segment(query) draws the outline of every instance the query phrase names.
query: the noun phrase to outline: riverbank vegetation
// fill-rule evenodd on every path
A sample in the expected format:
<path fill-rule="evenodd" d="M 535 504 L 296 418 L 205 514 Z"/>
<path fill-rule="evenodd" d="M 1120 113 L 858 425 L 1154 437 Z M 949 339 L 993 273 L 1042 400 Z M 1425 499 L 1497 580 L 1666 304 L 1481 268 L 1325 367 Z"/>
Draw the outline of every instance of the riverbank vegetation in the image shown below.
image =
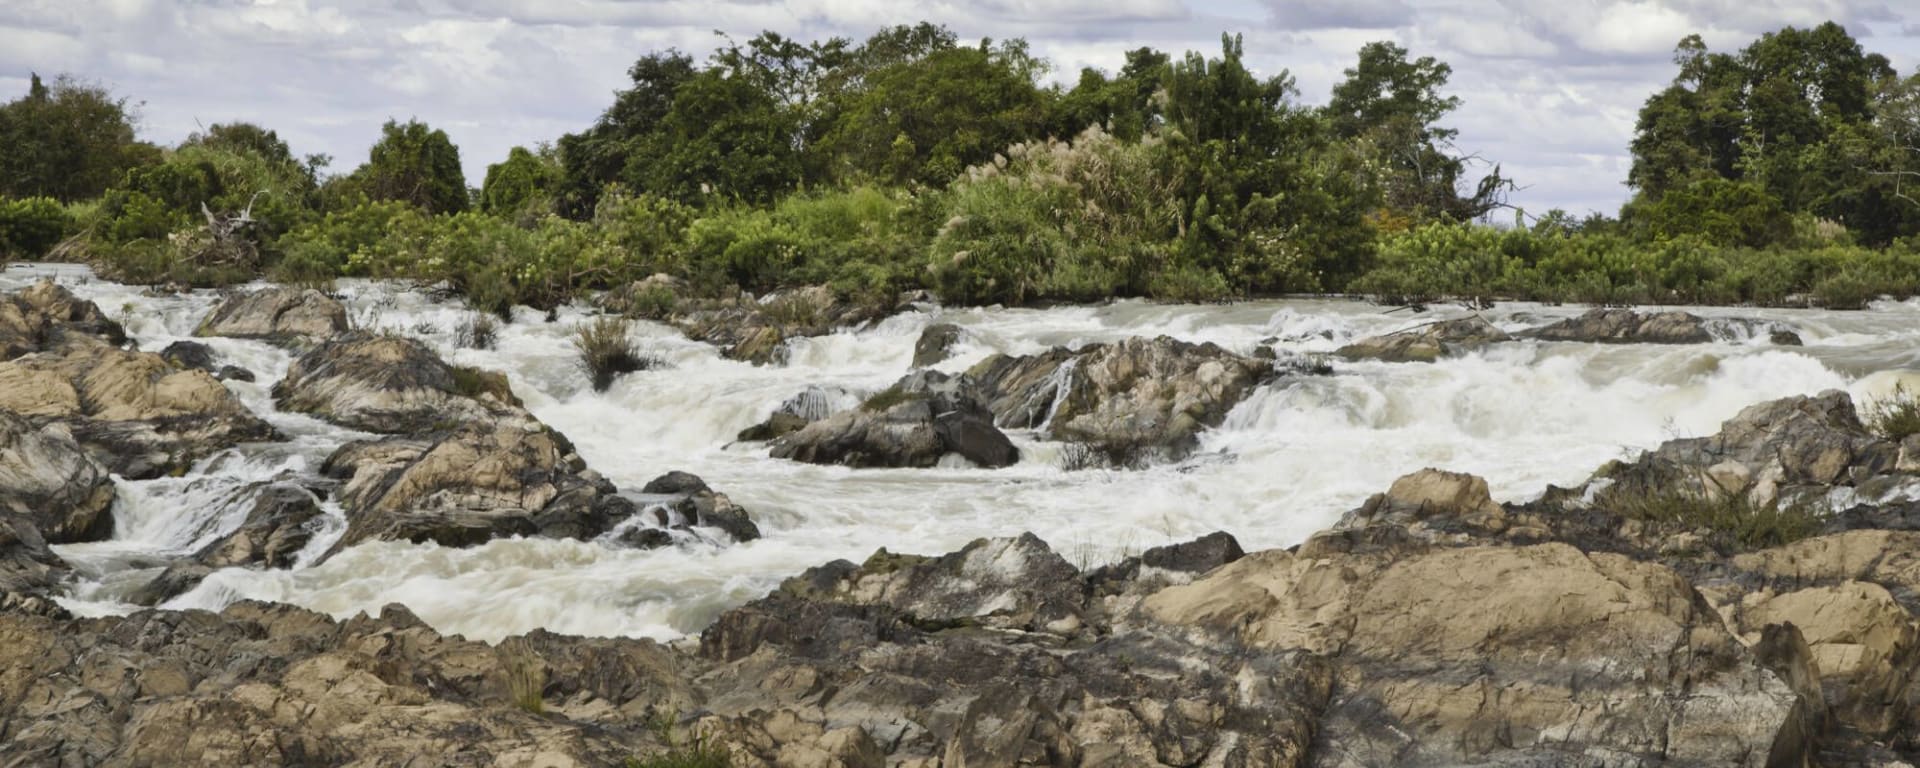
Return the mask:
<path fill-rule="evenodd" d="M 513 149 L 471 189 L 451 138 L 420 121 L 388 121 L 362 166 L 334 174 L 327 157 L 298 155 L 268 127 L 219 123 L 171 148 L 136 141 L 134 111 L 124 98 L 74 77 L 32 81 L 28 94 L 0 107 L 0 142 L 14 148 L 0 163 L 0 251 L 8 258 L 81 260 L 124 282 L 210 286 L 256 277 L 321 287 L 342 276 L 392 277 L 444 284 L 489 313 L 524 305 L 542 308 L 662 272 L 700 295 L 826 283 L 845 296 L 881 298 L 916 287 L 961 304 L 1089 301 L 1125 295 L 1191 302 L 1298 292 L 1351 292 L 1402 304 L 1465 296 L 1604 303 L 1815 304 L 1838 308 L 1920 291 L 1920 198 L 1906 189 L 1920 174 L 1920 75 L 1902 77 L 1835 24 L 1769 33 L 1737 52 L 1709 52 L 1696 36 L 1678 44 L 1673 84 L 1647 99 L 1632 142 L 1631 199 L 1617 215 L 1522 211 L 1507 204 L 1516 182 L 1454 144 L 1448 65 L 1389 43 L 1367 43 L 1323 106 L 1310 105 L 1286 72 L 1263 76 L 1246 67 L 1242 39 L 1225 36 L 1217 53 L 1130 50 L 1121 69 L 1060 78 L 1020 40 L 965 42 L 943 27 L 926 24 L 888 28 L 865 40 L 798 41 L 773 33 L 725 45 L 703 62 L 676 51 L 647 53 L 632 66 L 627 87 L 592 125 L 539 147 Z"/>

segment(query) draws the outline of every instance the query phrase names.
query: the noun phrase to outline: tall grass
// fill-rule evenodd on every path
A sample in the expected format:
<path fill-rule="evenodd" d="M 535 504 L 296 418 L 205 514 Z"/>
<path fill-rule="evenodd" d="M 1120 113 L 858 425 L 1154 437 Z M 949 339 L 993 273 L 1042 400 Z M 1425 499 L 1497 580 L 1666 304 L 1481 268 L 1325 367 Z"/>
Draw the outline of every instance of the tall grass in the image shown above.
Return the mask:
<path fill-rule="evenodd" d="M 1788 544 L 1818 533 L 1823 515 L 1820 509 L 1808 503 L 1780 503 L 1756 504 L 1746 494 L 1734 493 L 1699 495 L 1673 488 L 1629 488 L 1605 494 L 1599 506 L 1627 519 L 1680 526 L 1690 530 L 1705 529 L 1725 535 L 1742 549 L 1760 549 Z"/>
<path fill-rule="evenodd" d="M 1900 441 L 1910 436 L 1920 433 L 1920 399 L 1900 383 L 1887 397 L 1873 401 L 1865 410 L 1863 420 L 1872 432 L 1889 440 Z"/>
<path fill-rule="evenodd" d="M 616 316 L 604 316 L 582 324 L 574 330 L 572 342 L 579 356 L 581 365 L 588 373 L 595 391 L 605 392 L 617 377 L 629 373 L 660 367 L 661 361 L 641 354 L 628 336 L 629 320 Z"/>

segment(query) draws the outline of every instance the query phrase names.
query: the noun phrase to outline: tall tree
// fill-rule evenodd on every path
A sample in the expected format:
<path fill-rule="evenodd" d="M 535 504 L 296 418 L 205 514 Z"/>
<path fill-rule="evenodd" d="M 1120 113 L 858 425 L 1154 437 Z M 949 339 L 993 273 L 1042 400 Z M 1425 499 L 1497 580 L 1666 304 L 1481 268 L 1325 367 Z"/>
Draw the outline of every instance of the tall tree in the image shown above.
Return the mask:
<path fill-rule="evenodd" d="M 382 127 L 382 137 L 371 149 L 369 160 L 352 174 L 354 182 L 371 200 L 402 200 L 431 213 L 452 213 L 467 210 L 469 198 L 457 148 L 445 133 L 417 120 L 410 120 L 404 124 L 390 120 Z"/>
<path fill-rule="evenodd" d="M 581 220 L 590 217 L 605 185 L 621 180 L 635 152 L 646 146 L 672 108 L 677 90 L 698 72 L 692 57 L 672 49 L 642 56 L 627 70 L 632 86 L 617 93 L 613 104 L 584 132 L 562 136 L 557 145 L 562 172 L 556 204 L 563 215 Z"/>
<path fill-rule="evenodd" d="M 1451 66 L 1428 55 L 1411 60 L 1407 49 L 1389 42 L 1372 42 L 1361 47 L 1356 65 L 1345 70 L 1345 78 L 1334 87 L 1332 98 L 1325 111 L 1333 132 L 1358 152 L 1364 165 L 1376 169 L 1371 175 L 1384 205 L 1397 215 L 1414 220 L 1433 218 L 1461 221 L 1483 217 L 1501 202 L 1511 183 L 1501 176 L 1497 166 L 1468 193 L 1461 192 L 1469 158 L 1452 148 L 1457 131 L 1439 123 L 1460 105 L 1460 98 L 1442 93 L 1452 73 Z"/>
<path fill-rule="evenodd" d="M 134 140 L 134 109 L 125 98 L 115 96 L 105 88 L 61 75 L 50 86 L 34 73 L 26 96 L 0 107 L 0 163 L 0 194 L 16 197 L 47 196 L 69 201 L 96 196 L 118 181 L 128 168 L 153 159 L 157 151 Z"/>

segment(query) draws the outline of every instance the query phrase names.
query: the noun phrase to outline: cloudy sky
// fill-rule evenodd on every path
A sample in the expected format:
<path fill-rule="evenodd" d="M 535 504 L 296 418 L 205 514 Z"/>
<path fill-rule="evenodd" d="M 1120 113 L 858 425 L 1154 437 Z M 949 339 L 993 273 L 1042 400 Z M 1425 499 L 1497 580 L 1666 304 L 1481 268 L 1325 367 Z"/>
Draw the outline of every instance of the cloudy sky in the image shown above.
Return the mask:
<path fill-rule="evenodd" d="M 447 131 L 459 144 L 472 184 L 513 145 L 545 141 L 588 125 L 623 83 L 626 66 L 646 51 L 671 47 L 702 54 L 714 48 L 717 29 L 743 40 L 764 28 L 804 37 L 864 36 L 883 26 L 926 19 L 947 24 L 964 38 L 1025 36 L 1070 81 L 1081 67 L 1116 68 L 1126 48 L 1217 51 L 1221 31 L 1244 34 L 1251 63 L 1265 73 L 1291 70 L 1308 102 L 1322 103 L 1363 42 L 1387 39 L 1451 63 L 1462 107 L 1453 117 L 1462 148 L 1499 162 L 1526 187 L 1515 200 L 1536 213 L 1550 207 L 1614 212 L 1625 196 L 1626 146 L 1640 101 L 1671 78 L 1670 52 L 1681 36 L 1698 31 L 1715 50 L 1737 48 L 1767 29 L 1837 20 L 1906 73 L 1920 63 L 1920 5 L 1907 0 L 1073 0 L 238 0 L 0 0 L 0 95 L 24 94 L 29 73 L 72 73 L 99 81 L 139 102 L 143 137 L 173 144 L 200 126 L 243 119 L 274 128 L 301 153 L 330 153 L 338 172 L 360 163 L 384 119 L 417 117 Z"/>

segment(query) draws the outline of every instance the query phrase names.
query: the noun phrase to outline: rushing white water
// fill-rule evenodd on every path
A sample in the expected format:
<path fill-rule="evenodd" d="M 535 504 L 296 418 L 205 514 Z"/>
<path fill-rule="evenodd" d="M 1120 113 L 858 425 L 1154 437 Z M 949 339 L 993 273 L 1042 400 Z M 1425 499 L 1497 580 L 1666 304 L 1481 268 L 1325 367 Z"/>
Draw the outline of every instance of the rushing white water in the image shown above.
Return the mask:
<path fill-rule="evenodd" d="M 784 578 L 834 558 L 862 559 L 877 548 L 938 554 L 975 538 L 1033 531 L 1074 560 L 1099 562 L 1152 546 L 1226 529 L 1251 549 L 1295 544 L 1403 474 L 1429 465 L 1483 475 L 1501 500 L 1527 499 L 1551 484 L 1578 484 L 1599 464 L 1677 436 L 1705 435 L 1747 404 L 1838 387 L 1866 397 L 1883 395 L 1920 365 L 1920 304 L 1884 302 L 1865 312 L 1695 309 L 1707 316 L 1762 318 L 1798 329 L 1807 346 L 1778 347 L 1729 329 L 1726 341 L 1693 346 L 1614 346 L 1518 342 L 1434 364 L 1337 363 L 1333 376 L 1278 380 L 1239 405 L 1188 461 L 1139 471 L 1063 471 L 1058 445 L 1016 432 L 1023 459 L 1008 469 L 853 470 L 769 459 L 762 444 L 734 444 L 734 435 L 810 385 L 871 393 L 906 373 L 918 333 L 930 322 L 954 322 L 969 331 L 956 357 L 939 367 L 956 372 L 991 354 L 1163 334 L 1246 352 L 1265 345 L 1284 355 L 1327 352 L 1353 339 L 1461 313 L 1444 308 L 1416 318 L 1351 301 L 1290 300 L 1217 306 L 1170 306 L 1136 302 L 1040 310 L 926 308 L 863 329 L 794 342 L 787 366 L 759 367 L 727 360 L 665 326 L 638 323 L 634 340 L 671 367 L 625 376 L 606 393 L 592 393 L 566 339 L 585 312 L 566 308 L 553 323 L 524 309 L 489 351 L 456 348 L 454 336 L 469 310 L 396 285 L 347 280 L 339 287 L 357 324 L 417 334 L 454 362 L 503 371 L 532 412 L 571 438 L 589 464 L 629 491 L 669 469 L 694 472 L 753 512 L 766 537 L 745 545 L 689 544 L 648 552 L 573 541 L 507 539 L 468 549 L 394 543 L 362 545 L 308 568 L 343 527 L 336 506 L 298 567 L 284 571 L 223 570 L 167 606 L 216 608 L 242 598 L 288 601 L 342 616 L 400 601 L 440 629 L 489 640 L 539 627 L 575 634 L 674 637 L 699 631 L 719 611 L 762 595 Z M 267 392 L 291 362 L 287 352 L 259 342 L 206 338 L 219 357 L 257 372 L 259 383 L 228 385 L 291 438 L 287 443 L 245 446 L 209 460 L 182 478 L 120 483 L 115 540 L 58 548 L 83 574 L 67 606 L 81 614 L 130 611 L 119 599 L 166 563 L 238 525 L 246 510 L 231 498 L 247 482 L 312 472 L 335 446 L 364 435 L 275 409 Z M 211 293 L 154 297 L 68 267 L 34 266 L 0 274 L 0 290 L 14 290 L 50 272 L 124 322 L 144 350 L 187 337 L 215 299 Z M 1514 330 L 1580 312 L 1583 308 L 1512 304 L 1486 314 Z"/>

